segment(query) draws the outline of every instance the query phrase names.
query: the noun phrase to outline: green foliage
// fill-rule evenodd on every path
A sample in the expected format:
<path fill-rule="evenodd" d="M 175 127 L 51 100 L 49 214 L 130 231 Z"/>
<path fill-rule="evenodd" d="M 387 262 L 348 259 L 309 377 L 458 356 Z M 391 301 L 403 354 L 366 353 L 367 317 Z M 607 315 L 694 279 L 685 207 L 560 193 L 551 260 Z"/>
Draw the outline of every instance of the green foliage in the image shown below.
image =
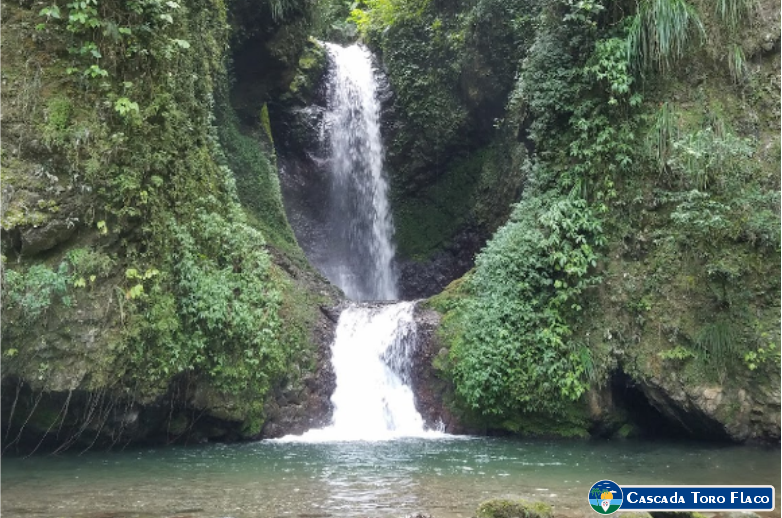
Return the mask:
<path fill-rule="evenodd" d="M 629 98 L 631 105 L 635 106 L 640 103 L 640 96 L 630 96 L 631 88 L 634 80 L 625 51 L 625 42 L 622 38 L 615 37 L 607 39 L 596 41 L 595 50 L 591 59 L 585 68 L 585 73 L 593 77 L 598 81 L 607 83 L 611 95 L 608 101 L 609 105 L 616 105 L 623 99 Z"/>
<path fill-rule="evenodd" d="M 632 21 L 627 38 L 627 48 L 630 62 L 640 69 L 649 69 L 654 67 L 661 71 L 668 70 L 674 63 L 682 58 L 694 39 L 698 38 L 702 41 L 705 35 L 705 29 L 695 9 L 684 0 L 642 0 L 637 13 Z"/>
<path fill-rule="evenodd" d="M 260 115 L 260 123 L 266 137 L 271 145 L 273 146 L 273 137 L 271 129 L 271 125 L 269 116 L 268 105 L 264 102 Z"/>
<path fill-rule="evenodd" d="M 746 366 L 750 371 L 754 371 L 768 363 L 775 367 L 777 371 L 780 363 L 780 348 L 778 344 L 773 342 L 769 342 L 758 346 L 756 350 L 747 351 L 744 355 L 744 362 Z"/>
<path fill-rule="evenodd" d="M 270 244 L 293 253 L 298 249 L 294 236 L 285 215 L 274 156 L 265 151 L 261 146 L 262 135 L 253 132 L 243 133 L 235 114 L 229 106 L 222 105 L 217 130 L 220 142 L 225 154 L 225 164 L 233 173 L 236 184 L 236 192 L 241 203 L 250 216 L 262 229 Z"/>
<path fill-rule="evenodd" d="M 126 97 L 121 97 L 116 100 L 114 104 L 114 108 L 116 112 L 120 114 L 120 115 L 129 119 L 139 121 L 133 117 L 139 115 L 139 105 Z"/>
<path fill-rule="evenodd" d="M 48 23 L 53 20 L 64 24 L 68 43 L 67 51 L 71 57 L 71 63 L 65 72 L 87 81 L 86 88 L 97 88 L 111 96 L 112 84 L 106 80 L 111 79 L 111 69 L 121 68 L 117 58 L 129 60 L 142 60 L 148 55 L 162 55 L 169 59 L 175 54 L 175 47 L 186 50 L 191 46 L 187 40 L 172 38 L 161 38 L 167 45 L 158 45 L 151 33 L 158 37 L 163 36 L 174 22 L 175 13 L 182 8 L 177 2 L 158 0 L 133 0 L 123 9 L 110 0 L 99 4 L 98 0 L 76 0 L 66 4 L 66 11 L 61 12 L 57 5 L 41 9 L 39 16 L 45 17 L 46 23 L 37 25 L 37 29 L 42 31 L 55 30 Z"/>
<path fill-rule="evenodd" d="M 735 29 L 743 19 L 747 19 L 756 5 L 756 0 L 715 0 L 714 3 L 716 15 L 729 27 Z"/>
<path fill-rule="evenodd" d="M 748 177 L 745 160 L 753 156 L 754 150 L 750 139 L 738 137 L 718 119 L 710 121 L 705 127 L 688 132 L 682 131 L 680 127 L 679 115 L 666 103 L 662 103 L 654 118 L 654 122 L 647 138 L 648 149 L 660 172 L 666 174 L 672 184 L 685 188 L 705 190 L 711 187 L 721 191 L 731 183 L 733 177 Z M 714 182 L 720 182 L 715 187 Z"/>
<path fill-rule="evenodd" d="M 20 308 L 27 322 L 33 322 L 41 316 L 53 304 L 56 295 L 63 304 L 69 305 L 68 286 L 71 279 L 67 262 L 62 262 L 56 270 L 41 264 L 32 265 L 27 271 L 6 270 L 3 281 L 3 289 L 4 309 Z"/>
<path fill-rule="evenodd" d="M 72 288 L 85 287 L 87 277 L 93 282 L 98 278 L 107 278 L 113 270 L 114 260 L 106 254 L 89 249 L 80 248 L 69 251 L 64 260 L 59 263 L 55 269 L 44 264 L 34 264 L 25 269 L 11 269 L 4 265 L 5 269 L 3 279 L 3 303 L 4 311 L 20 311 L 22 318 L 20 324 L 28 327 L 45 315 L 55 303 L 71 308 L 75 303 Z"/>
<path fill-rule="evenodd" d="M 403 21 L 407 18 L 413 18 L 420 17 L 429 4 L 430 0 L 363 0 L 363 9 L 353 9 L 350 14 L 350 19 L 357 27 L 359 34 L 365 38 L 371 38 L 375 34 Z"/>
<path fill-rule="evenodd" d="M 66 256 L 68 261 L 72 267 L 74 276 L 83 277 L 95 276 L 97 278 L 105 278 L 109 277 L 115 267 L 116 261 L 110 255 L 90 249 L 82 248 L 77 248 L 69 251 Z"/>
<path fill-rule="evenodd" d="M 653 119 L 654 123 L 647 137 L 648 151 L 661 176 L 661 180 L 673 191 L 660 191 L 658 196 L 661 201 L 672 204 L 671 220 L 676 233 L 665 232 L 670 237 L 678 235 L 679 242 L 691 246 L 702 246 L 712 242 L 717 237 L 734 240 L 743 240 L 771 248 L 778 247 L 777 217 L 778 193 L 764 189 L 762 185 L 766 181 L 755 160 L 756 150 L 752 139 L 739 137 L 719 119 L 710 118 L 694 129 L 683 128 L 682 115 L 674 111 L 667 103 L 663 103 Z"/>
<path fill-rule="evenodd" d="M 733 364 L 737 363 L 740 359 L 740 348 L 741 338 L 731 322 L 724 320 L 720 320 L 703 326 L 695 339 L 695 347 L 705 355 L 708 362 L 714 366 L 714 368 L 720 372 L 724 372 Z"/>
<path fill-rule="evenodd" d="M 558 199 L 543 197 L 529 197 L 517 207 L 509 224 L 500 229 L 477 260 L 475 275 L 471 281 L 472 298 L 463 306 L 461 316 L 470 324 L 450 351 L 455 364 L 453 371 L 457 392 L 472 407 L 488 414 L 502 414 L 521 407 L 524 411 L 558 413 L 562 401 L 578 399 L 586 389 L 585 376 L 590 361 L 583 349 L 567 340 L 573 332 L 566 320 L 566 314 L 580 311 L 577 296 L 598 279 L 587 274 L 597 259 L 591 244 L 600 244 L 600 222 L 583 200 Z"/>
<path fill-rule="evenodd" d="M 664 172 L 668 164 L 671 154 L 672 143 L 678 138 L 678 133 L 673 112 L 668 102 L 662 102 L 654 117 L 654 121 L 652 127 L 647 136 L 647 145 L 660 173 Z"/>
<path fill-rule="evenodd" d="M 731 174 L 739 173 L 743 165 L 743 159 L 751 157 L 753 150 L 749 140 L 736 137 L 733 133 L 724 132 L 720 134 L 709 127 L 686 135 L 672 142 L 672 158 L 669 162 L 672 172 L 680 174 L 685 183 L 699 189 L 704 190 L 716 181 L 729 178 Z"/>
<path fill-rule="evenodd" d="M 55 96 L 50 99 L 47 104 L 46 117 L 46 123 L 44 127 L 44 140 L 49 144 L 62 142 L 65 133 L 71 121 L 73 107 L 69 99 L 59 96 Z"/>
<path fill-rule="evenodd" d="M 681 361 L 685 361 L 692 358 L 696 357 L 696 354 L 690 349 L 679 345 L 671 349 L 667 349 L 658 353 L 659 357 L 664 360 Z"/>
<path fill-rule="evenodd" d="M 172 252 L 162 274 L 151 271 L 141 274 L 135 270 L 128 270 L 125 275 L 131 280 L 149 281 L 147 289 L 131 287 L 137 292 L 126 297 L 139 306 L 129 329 L 129 345 L 138 376 L 154 380 L 165 380 L 175 374 L 194 370 L 206 374 L 219 390 L 232 393 L 250 393 L 262 399 L 274 380 L 283 373 L 285 354 L 280 344 L 281 322 L 279 316 L 281 292 L 270 276 L 271 263 L 268 254 L 259 247 L 264 241 L 261 234 L 247 225 L 239 212 L 228 218 L 198 210 L 188 225 L 181 225 L 171 221 Z"/>
<path fill-rule="evenodd" d="M 347 20 L 351 15 L 352 8 L 355 4 L 354 0 L 321 0 L 314 5 L 313 21 L 313 35 L 320 39 L 328 41 L 346 42 L 351 40 L 357 36 L 357 28 L 354 22 Z"/>
<path fill-rule="evenodd" d="M 728 49 L 727 60 L 730 74 L 735 83 L 739 84 L 743 81 L 746 75 L 746 59 L 742 47 L 736 44 L 731 44 Z"/>

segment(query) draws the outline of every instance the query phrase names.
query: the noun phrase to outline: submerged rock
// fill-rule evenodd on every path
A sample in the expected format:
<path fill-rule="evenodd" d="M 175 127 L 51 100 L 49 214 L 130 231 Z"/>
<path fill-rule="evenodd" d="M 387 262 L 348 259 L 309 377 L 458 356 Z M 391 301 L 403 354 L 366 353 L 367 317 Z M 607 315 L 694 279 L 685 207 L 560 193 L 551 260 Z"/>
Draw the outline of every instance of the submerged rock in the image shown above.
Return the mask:
<path fill-rule="evenodd" d="M 530 502 L 522 500 L 494 499 L 481 503 L 476 512 L 476 518 L 552 518 L 553 514 L 551 505 L 540 502 Z"/>

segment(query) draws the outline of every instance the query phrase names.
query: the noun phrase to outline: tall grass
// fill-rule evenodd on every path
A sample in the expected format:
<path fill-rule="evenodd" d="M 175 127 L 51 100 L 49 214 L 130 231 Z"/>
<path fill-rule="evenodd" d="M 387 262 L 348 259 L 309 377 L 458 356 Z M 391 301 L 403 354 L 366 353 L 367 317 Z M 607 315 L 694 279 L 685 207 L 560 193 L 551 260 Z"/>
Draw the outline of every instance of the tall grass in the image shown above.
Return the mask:
<path fill-rule="evenodd" d="M 647 145 L 657 164 L 659 173 L 664 172 L 671 156 L 673 143 L 678 137 L 678 132 L 675 122 L 675 114 L 668 102 L 661 103 L 661 105 L 655 117 L 653 126 L 647 137 Z"/>
<path fill-rule="evenodd" d="M 704 27 L 695 9 L 684 0 L 643 0 L 631 25 L 627 39 L 628 59 L 640 69 L 656 68 L 661 71 L 667 70 L 674 63 L 683 56 L 693 40 L 703 41 L 705 34 Z"/>
<path fill-rule="evenodd" d="M 740 356 L 740 347 L 739 343 L 740 337 L 736 330 L 730 322 L 726 320 L 717 320 L 719 321 L 705 325 L 698 334 L 695 340 L 695 345 L 719 373 L 723 373 L 729 366 L 737 361 Z"/>
<path fill-rule="evenodd" d="M 717 16 L 728 26 L 732 28 L 736 28 L 742 20 L 749 17 L 753 11 L 756 5 L 756 0 L 713 0 L 715 5 L 715 11 Z"/>
<path fill-rule="evenodd" d="M 732 78 L 735 83 L 740 83 L 744 80 L 746 71 L 745 66 L 745 56 L 742 47 L 739 45 L 734 44 L 729 46 L 727 59 L 729 71 Z"/>
<path fill-rule="evenodd" d="M 298 0 L 268 0 L 268 4 L 274 21 L 279 22 L 283 20 L 290 13 L 303 7 L 305 3 Z"/>

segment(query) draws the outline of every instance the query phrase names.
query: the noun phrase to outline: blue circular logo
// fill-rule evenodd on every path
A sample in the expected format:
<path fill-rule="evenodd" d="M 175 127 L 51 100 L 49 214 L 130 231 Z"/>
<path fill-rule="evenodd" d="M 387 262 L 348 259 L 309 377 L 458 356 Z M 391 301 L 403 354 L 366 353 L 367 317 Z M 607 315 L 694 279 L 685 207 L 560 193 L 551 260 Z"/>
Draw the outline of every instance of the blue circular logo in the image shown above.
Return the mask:
<path fill-rule="evenodd" d="M 605 515 L 614 513 L 621 507 L 623 500 L 623 494 L 620 486 L 610 480 L 601 480 L 593 485 L 589 490 L 588 498 L 590 505 L 597 513 Z"/>

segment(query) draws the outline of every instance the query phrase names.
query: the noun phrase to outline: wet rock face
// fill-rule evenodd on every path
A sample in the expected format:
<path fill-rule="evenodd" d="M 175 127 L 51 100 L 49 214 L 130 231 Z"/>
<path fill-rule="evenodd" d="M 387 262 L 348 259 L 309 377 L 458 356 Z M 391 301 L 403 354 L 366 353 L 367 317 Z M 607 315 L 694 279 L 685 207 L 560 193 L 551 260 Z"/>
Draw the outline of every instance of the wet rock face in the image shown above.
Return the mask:
<path fill-rule="evenodd" d="M 442 429 L 446 432 L 455 434 L 468 433 L 481 433 L 481 431 L 468 428 L 448 407 L 447 403 L 453 392 L 453 387 L 450 381 L 440 378 L 433 364 L 438 356 L 447 357 L 448 351 L 443 346 L 436 333 L 441 317 L 436 311 L 424 308 L 419 304 L 416 308 L 414 316 L 416 321 L 418 342 L 412 358 L 411 381 L 411 387 L 415 395 L 416 408 L 423 418 L 428 429 Z"/>
<path fill-rule="evenodd" d="M 66 221 L 58 220 L 52 220 L 40 228 L 30 227 L 21 232 L 21 253 L 26 256 L 32 256 L 40 252 L 48 250 L 63 242 L 67 241 L 72 237 L 76 230 L 75 225 Z"/>
<path fill-rule="evenodd" d="M 321 133 L 324 129 L 324 116 L 327 110 L 327 90 L 324 78 L 328 69 L 328 62 L 324 55 L 318 66 L 306 71 L 300 70 L 297 77 L 306 77 L 308 86 L 290 93 L 278 110 L 271 111 L 272 124 L 275 129 L 275 146 L 277 154 L 280 183 L 287 218 L 296 236 L 297 241 L 312 264 L 318 264 L 318 252 L 324 248 L 322 226 L 329 213 L 328 196 L 330 185 L 324 170 L 327 158 L 321 142 Z M 294 79 L 293 85 L 305 82 Z"/>
<path fill-rule="evenodd" d="M 780 395 L 779 380 L 770 384 L 743 384 L 744 388 L 737 388 L 716 384 L 690 385 L 674 370 L 656 377 L 648 377 L 637 381 L 639 386 L 652 405 L 666 417 L 681 424 L 692 435 L 696 437 L 748 442 L 778 443 L 780 439 L 780 410 L 779 405 Z"/>
<path fill-rule="evenodd" d="M 486 242 L 487 237 L 480 231 L 469 227 L 461 230 L 454 238 L 451 244 L 442 250 L 435 253 L 433 257 L 425 261 L 419 261 L 403 258 L 398 259 L 399 283 L 399 291 L 401 299 L 410 300 L 430 297 L 442 291 L 449 283 L 463 275 L 474 266 L 475 256 Z"/>

